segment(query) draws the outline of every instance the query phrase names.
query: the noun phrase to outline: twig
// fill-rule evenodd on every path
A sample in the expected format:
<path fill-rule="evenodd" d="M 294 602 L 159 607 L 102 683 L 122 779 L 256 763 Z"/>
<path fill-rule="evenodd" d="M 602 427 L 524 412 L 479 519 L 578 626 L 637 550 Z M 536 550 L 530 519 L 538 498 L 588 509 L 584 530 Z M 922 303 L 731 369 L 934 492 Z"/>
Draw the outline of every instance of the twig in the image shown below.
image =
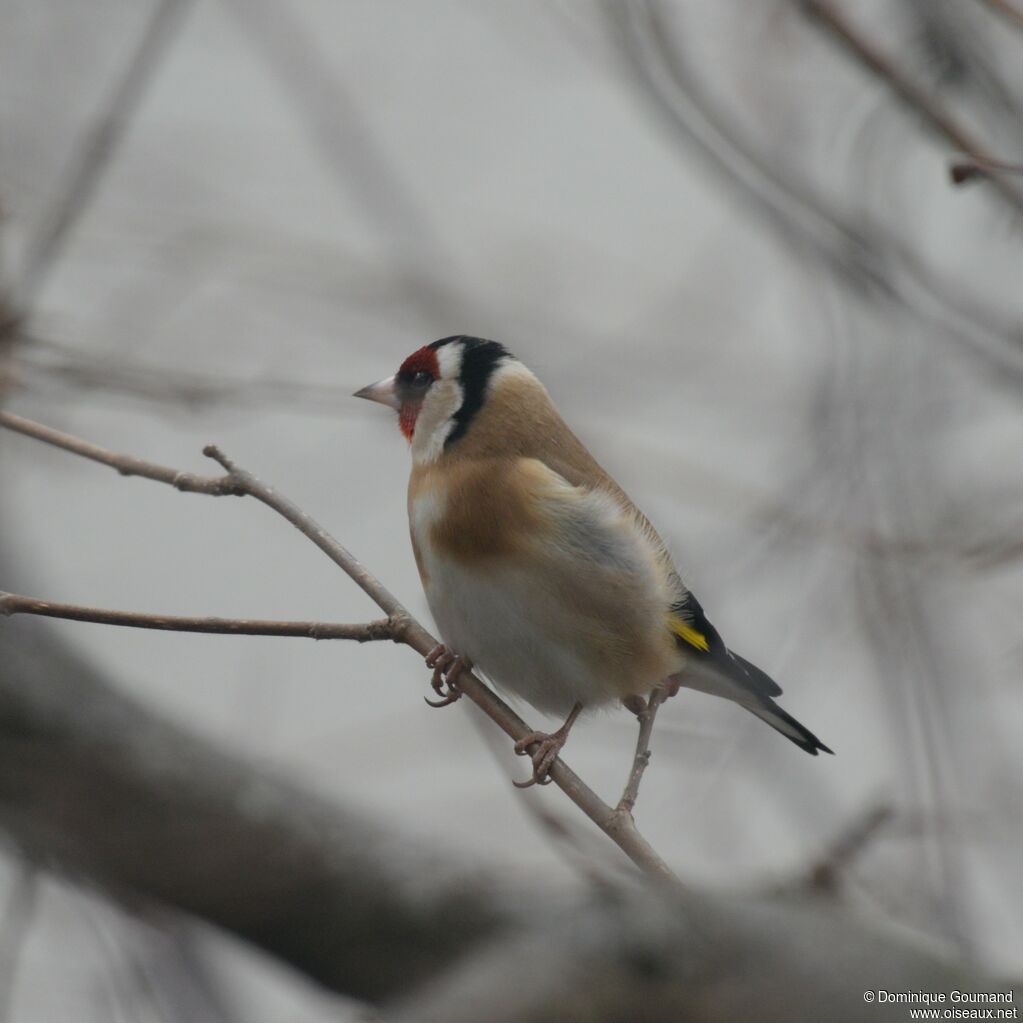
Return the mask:
<path fill-rule="evenodd" d="M 20 286 L 16 294 L 19 311 L 24 314 L 59 254 L 61 248 L 86 207 L 124 134 L 178 27 L 192 0 L 159 0 L 122 76 L 114 88 L 101 115 L 75 154 L 75 160 L 51 216 L 38 236 L 30 242 Z"/>
<path fill-rule="evenodd" d="M 144 614 L 45 601 L 32 597 L 0 591 L 0 616 L 23 614 L 94 623 L 155 630 L 197 633 L 309 638 L 316 640 L 340 639 L 367 642 L 393 639 L 393 626 L 389 618 L 356 624 L 347 624 L 311 621 L 286 621 Z"/>
<path fill-rule="evenodd" d="M 19 329 L 15 335 L 20 343 L 13 353 L 17 372 L 32 378 L 73 388 L 76 393 L 89 390 L 138 398 L 150 403 L 182 405 L 186 407 L 272 405 L 305 414 L 320 414 L 328 412 L 336 418 L 339 399 L 350 394 L 350 389 L 282 378 L 262 377 L 249 378 L 178 370 L 131 359 L 119 354 L 115 360 L 102 353 L 78 349 Z"/>
<path fill-rule="evenodd" d="M 949 166 L 949 172 L 952 183 L 956 185 L 961 185 L 978 178 L 990 177 L 992 173 L 1001 172 L 1011 174 L 1023 174 L 1023 164 L 998 160 L 981 161 L 974 159 L 961 159 L 952 162 Z"/>
<path fill-rule="evenodd" d="M 377 126 L 351 94 L 333 62 L 324 56 L 322 39 L 308 29 L 296 6 L 264 0 L 233 0 L 228 5 L 237 18 L 240 27 L 258 47 L 294 109 L 296 119 L 325 165 L 347 194 L 354 189 L 360 210 L 389 246 L 390 261 L 398 276 L 397 292 L 411 296 L 425 315 L 450 317 L 450 300 L 442 286 L 443 273 L 422 277 L 421 265 L 453 267 L 453 260 L 447 250 L 446 235 L 433 223 L 430 206 L 425 206 L 381 146 Z"/>
<path fill-rule="evenodd" d="M 935 339 L 954 340 L 976 357 L 970 364 L 983 367 L 999 386 L 1018 386 L 1023 376 L 1018 347 L 1023 333 L 1019 324 L 993 310 L 990 304 L 965 291 L 954 277 L 938 275 L 885 223 L 861 214 L 852 217 L 788 162 L 783 165 L 762 145 L 756 144 L 701 79 L 666 20 L 678 21 L 679 5 L 661 5 L 648 0 L 623 4 L 607 0 L 603 7 L 630 74 L 655 115 L 661 117 L 688 154 L 694 152 L 712 169 L 715 182 L 729 188 L 763 218 L 797 258 L 825 268 L 860 301 L 867 295 L 919 320 Z"/>
<path fill-rule="evenodd" d="M 880 830 L 892 820 L 894 813 L 893 807 L 885 803 L 870 807 L 864 814 L 857 817 L 838 834 L 824 854 L 810 867 L 805 876 L 804 886 L 819 893 L 834 894 L 838 887 L 841 874 L 875 837 Z"/>
<path fill-rule="evenodd" d="M 652 691 L 643 710 L 637 714 L 639 726 L 635 756 L 627 783 L 616 809 L 616 814 L 631 814 L 636 802 L 641 781 L 651 757 L 650 742 L 654 723 L 659 707 L 667 697 L 666 691 L 659 687 Z"/>
<path fill-rule="evenodd" d="M 183 472 L 110 451 L 76 437 L 61 432 L 6 411 L 0 411 L 0 425 L 17 432 L 113 468 L 124 476 L 140 476 L 168 484 L 182 491 L 210 494 L 215 496 L 232 495 L 241 496 L 245 493 L 230 476 L 208 477 Z"/>
<path fill-rule="evenodd" d="M 113 452 L 7 412 L 0 412 L 0 425 L 113 468 L 125 475 L 136 475 L 172 485 L 180 490 L 217 496 L 232 495 L 254 497 L 281 515 L 315 544 L 338 566 L 388 615 L 394 641 L 404 643 L 425 657 L 438 642 L 406 609 L 344 546 L 295 504 L 235 464 L 213 444 L 203 451 L 226 470 L 223 477 L 204 477 L 186 473 Z M 559 758 L 549 772 L 553 781 L 641 870 L 653 877 L 678 884 L 679 880 L 635 826 L 631 813 L 618 813 L 604 802 Z M 510 737 L 517 742 L 534 731 L 471 671 L 460 673 L 457 687 Z"/>
<path fill-rule="evenodd" d="M 827 29 L 835 40 L 864 67 L 889 86 L 906 107 L 916 112 L 932 130 L 979 164 L 992 166 L 998 161 L 993 161 L 982 144 L 923 88 L 907 76 L 895 62 L 875 46 L 874 42 L 858 30 L 830 0 L 798 0 L 804 11 Z M 1001 196 L 1018 212 L 1023 213 L 1023 194 L 1010 183 L 1000 177 L 992 175 L 991 180 Z"/>

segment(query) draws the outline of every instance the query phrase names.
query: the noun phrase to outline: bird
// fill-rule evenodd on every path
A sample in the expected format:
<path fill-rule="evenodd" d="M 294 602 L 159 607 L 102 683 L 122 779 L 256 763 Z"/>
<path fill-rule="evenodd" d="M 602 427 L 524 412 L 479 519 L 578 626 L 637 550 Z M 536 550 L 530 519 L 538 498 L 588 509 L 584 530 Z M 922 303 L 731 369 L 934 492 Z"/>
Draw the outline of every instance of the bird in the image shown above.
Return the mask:
<path fill-rule="evenodd" d="M 810 755 L 833 752 L 774 700 L 783 691 L 769 675 L 727 646 L 682 578 L 657 530 L 564 422 L 541 380 L 499 342 L 455 334 L 427 344 L 406 357 L 394 375 L 356 391 L 355 395 L 393 408 L 412 455 L 407 504 L 413 553 L 427 600 L 442 642 L 426 656 L 440 707 L 459 699 L 458 674 L 474 667 L 500 690 L 521 698 L 541 712 L 565 718 L 556 732 L 533 731 L 515 745 L 516 753 L 531 756 L 533 772 L 526 784 L 543 784 L 581 713 L 618 702 L 640 716 L 655 692 L 662 698 L 687 688 L 726 698 L 756 715 Z"/>

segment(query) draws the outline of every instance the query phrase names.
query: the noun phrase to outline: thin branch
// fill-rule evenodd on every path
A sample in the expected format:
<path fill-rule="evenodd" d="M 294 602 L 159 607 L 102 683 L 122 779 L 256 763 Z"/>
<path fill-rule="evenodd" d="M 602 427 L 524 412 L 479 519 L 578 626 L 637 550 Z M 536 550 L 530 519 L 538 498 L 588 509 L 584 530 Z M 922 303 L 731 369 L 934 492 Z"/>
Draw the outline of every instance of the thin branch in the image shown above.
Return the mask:
<path fill-rule="evenodd" d="M 180 471 L 110 451 L 68 434 L 56 430 L 6 411 L 0 411 L 0 425 L 14 431 L 68 451 L 90 460 L 109 466 L 125 476 L 140 476 L 168 484 L 182 491 L 210 494 L 215 496 L 232 495 L 240 496 L 245 493 L 230 476 L 218 477 L 207 477 Z"/>
<path fill-rule="evenodd" d="M 7 412 L 0 412 L 0 425 L 113 468 L 125 475 L 136 475 L 166 483 L 180 490 L 217 496 L 232 495 L 254 497 L 281 515 L 315 544 L 338 566 L 388 615 L 394 640 L 409 646 L 423 656 L 435 648 L 438 642 L 408 611 L 389 590 L 336 539 L 294 503 L 235 464 L 213 444 L 203 451 L 226 470 L 223 477 L 200 477 L 113 452 Z M 678 878 L 637 829 L 630 813 L 618 813 L 604 802 L 559 757 L 549 774 L 554 782 L 641 870 L 653 877 L 678 884 Z M 534 731 L 471 671 L 459 674 L 458 688 L 514 741 L 520 740 Z"/>
<path fill-rule="evenodd" d="M 199 408 L 210 406 L 275 406 L 301 413 L 337 415 L 339 400 L 350 393 L 350 388 L 322 385 L 304 381 L 269 377 L 243 377 L 184 371 L 127 358 L 120 354 L 115 359 L 106 354 L 79 349 L 20 330 L 15 335 L 19 343 L 12 353 L 17 374 L 26 376 L 29 387 L 37 380 L 73 389 L 76 394 L 89 390 L 138 398 L 147 402 Z"/>
<path fill-rule="evenodd" d="M 930 94 L 905 74 L 895 61 L 885 54 L 864 34 L 829 0 L 799 0 L 803 10 L 825 28 L 842 47 L 864 67 L 889 87 L 907 108 L 917 113 L 932 130 L 979 164 L 992 166 L 996 163 L 981 142 Z M 1019 213 L 1023 213 L 1023 193 L 1001 177 L 992 174 L 991 180 L 1001 196 Z"/>
<path fill-rule="evenodd" d="M 352 640 L 360 643 L 393 639 L 393 624 L 388 618 L 357 624 L 347 624 L 311 621 L 287 621 L 145 614 L 45 601 L 32 597 L 0 591 L 0 616 L 23 614 L 93 623 L 154 630 L 196 633 L 309 638 L 316 640 Z"/>
<path fill-rule="evenodd" d="M 640 784 L 651 757 L 650 743 L 654 723 L 659 707 L 668 696 L 663 688 L 658 687 L 651 692 L 644 709 L 637 714 L 639 725 L 636 750 L 632 767 L 626 786 L 616 808 L 616 814 L 631 814 L 637 800 Z"/>
<path fill-rule="evenodd" d="M 396 163 L 387 156 L 378 137 L 378 126 L 366 116 L 364 107 L 354 100 L 333 62 L 323 52 L 323 39 L 308 28 L 297 6 L 264 0 L 233 0 L 228 5 L 237 18 L 240 27 L 258 47 L 294 109 L 296 120 L 334 178 L 357 197 L 357 207 L 380 233 L 390 251 L 390 261 L 399 276 L 398 292 L 411 296 L 425 316 L 449 318 L 451 314 L 450 298 L 439 285 L 445 274 L 421 275 L 420 264 L 453 267 L 443 232 L 438 230 L 426 207 L 409 186 L 410 177 L 396 173 Z"/>

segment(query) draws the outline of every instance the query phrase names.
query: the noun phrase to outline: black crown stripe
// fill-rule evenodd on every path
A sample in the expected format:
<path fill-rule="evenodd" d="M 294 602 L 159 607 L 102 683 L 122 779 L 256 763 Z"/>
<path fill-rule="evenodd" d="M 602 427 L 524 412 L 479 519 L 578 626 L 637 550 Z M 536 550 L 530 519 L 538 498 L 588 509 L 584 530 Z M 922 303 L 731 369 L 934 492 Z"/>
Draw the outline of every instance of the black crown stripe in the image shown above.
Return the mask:
<path fill-rule="evenodd" d="M 429 347 L 435 350 L 453 343 L 461 343 L 463 351 L 459 380 L 463 393 L 463 402 L 453 417 L 454 426 L 445 441 L 445 448 L 453 444 L 466 433 L 470 423 L 482 406 L 490 379 L 498 366 L 504 361 L 513 358 L 505 347 L 497 342 L 465 335 L 456 335 L 433 342 Z"/>

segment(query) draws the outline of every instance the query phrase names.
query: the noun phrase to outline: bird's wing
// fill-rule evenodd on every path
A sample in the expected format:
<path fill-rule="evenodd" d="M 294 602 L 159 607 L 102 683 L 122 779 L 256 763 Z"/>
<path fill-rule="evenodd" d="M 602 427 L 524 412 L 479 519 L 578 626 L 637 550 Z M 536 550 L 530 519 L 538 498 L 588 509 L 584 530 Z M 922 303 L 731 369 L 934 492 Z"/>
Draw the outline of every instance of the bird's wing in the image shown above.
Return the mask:
<path fill-rule="evenodd" d="M 666 585 L 667 597 L 660 608 L 667 628 L 679 649 L 685 652 L 686 668 L 677 678 L 688 687 L 734 701 L 759 717 L 808 753 L 831 752 L 817 737 L 776 703 L 773 698 L 782 694 L 782 689 L 768 674 L 740 655 L 729 650 L 692 592 L 685 588 L 665 546 L 649 522 L 611 478 L 595 463 L 578 460 L 575 466 L 580 484 L 572 489 L 610 496 L 632 524 L 632 532 L 643 536 L 658 562 L 658 573 Z M 587 490 L 587 484 L 595 484 L 593 491 Z"/>
<path fill-rule="evenodd" d="M 716 629 L 709 621 L 695 595 L 685 587 L 665 545 L 655 529 L 622 489 L 589 454 L 580 443 L 561 446 L 548 460 L 557 469 L 559 478 L 565 477 L 582 489 L 611 495 L 622 509 L 629 515 L 655 551 L 662 571 L 667 579 L 670 596 L 665 606 L 666 626 L 694 667 L 707 669 L 700 673 L 707 679 L 706 688 L 717 695 L 771 697 L 782 694 L 780 686 L 763 671 L 741 656 L 728 650 Z"/>
<path fill-rule="evenodd" d="M 544 540 L 579 562 L 626 574 L 657 574 L 661 552 L 660 540 L 632 505 L 615 488 L 600 486 L 575 485 L 539 459 L 526 458 L 518 460 L 514 475 L 519 484 L 526 488 L 542 513 L 542 519 L 546 526 Z"/>

